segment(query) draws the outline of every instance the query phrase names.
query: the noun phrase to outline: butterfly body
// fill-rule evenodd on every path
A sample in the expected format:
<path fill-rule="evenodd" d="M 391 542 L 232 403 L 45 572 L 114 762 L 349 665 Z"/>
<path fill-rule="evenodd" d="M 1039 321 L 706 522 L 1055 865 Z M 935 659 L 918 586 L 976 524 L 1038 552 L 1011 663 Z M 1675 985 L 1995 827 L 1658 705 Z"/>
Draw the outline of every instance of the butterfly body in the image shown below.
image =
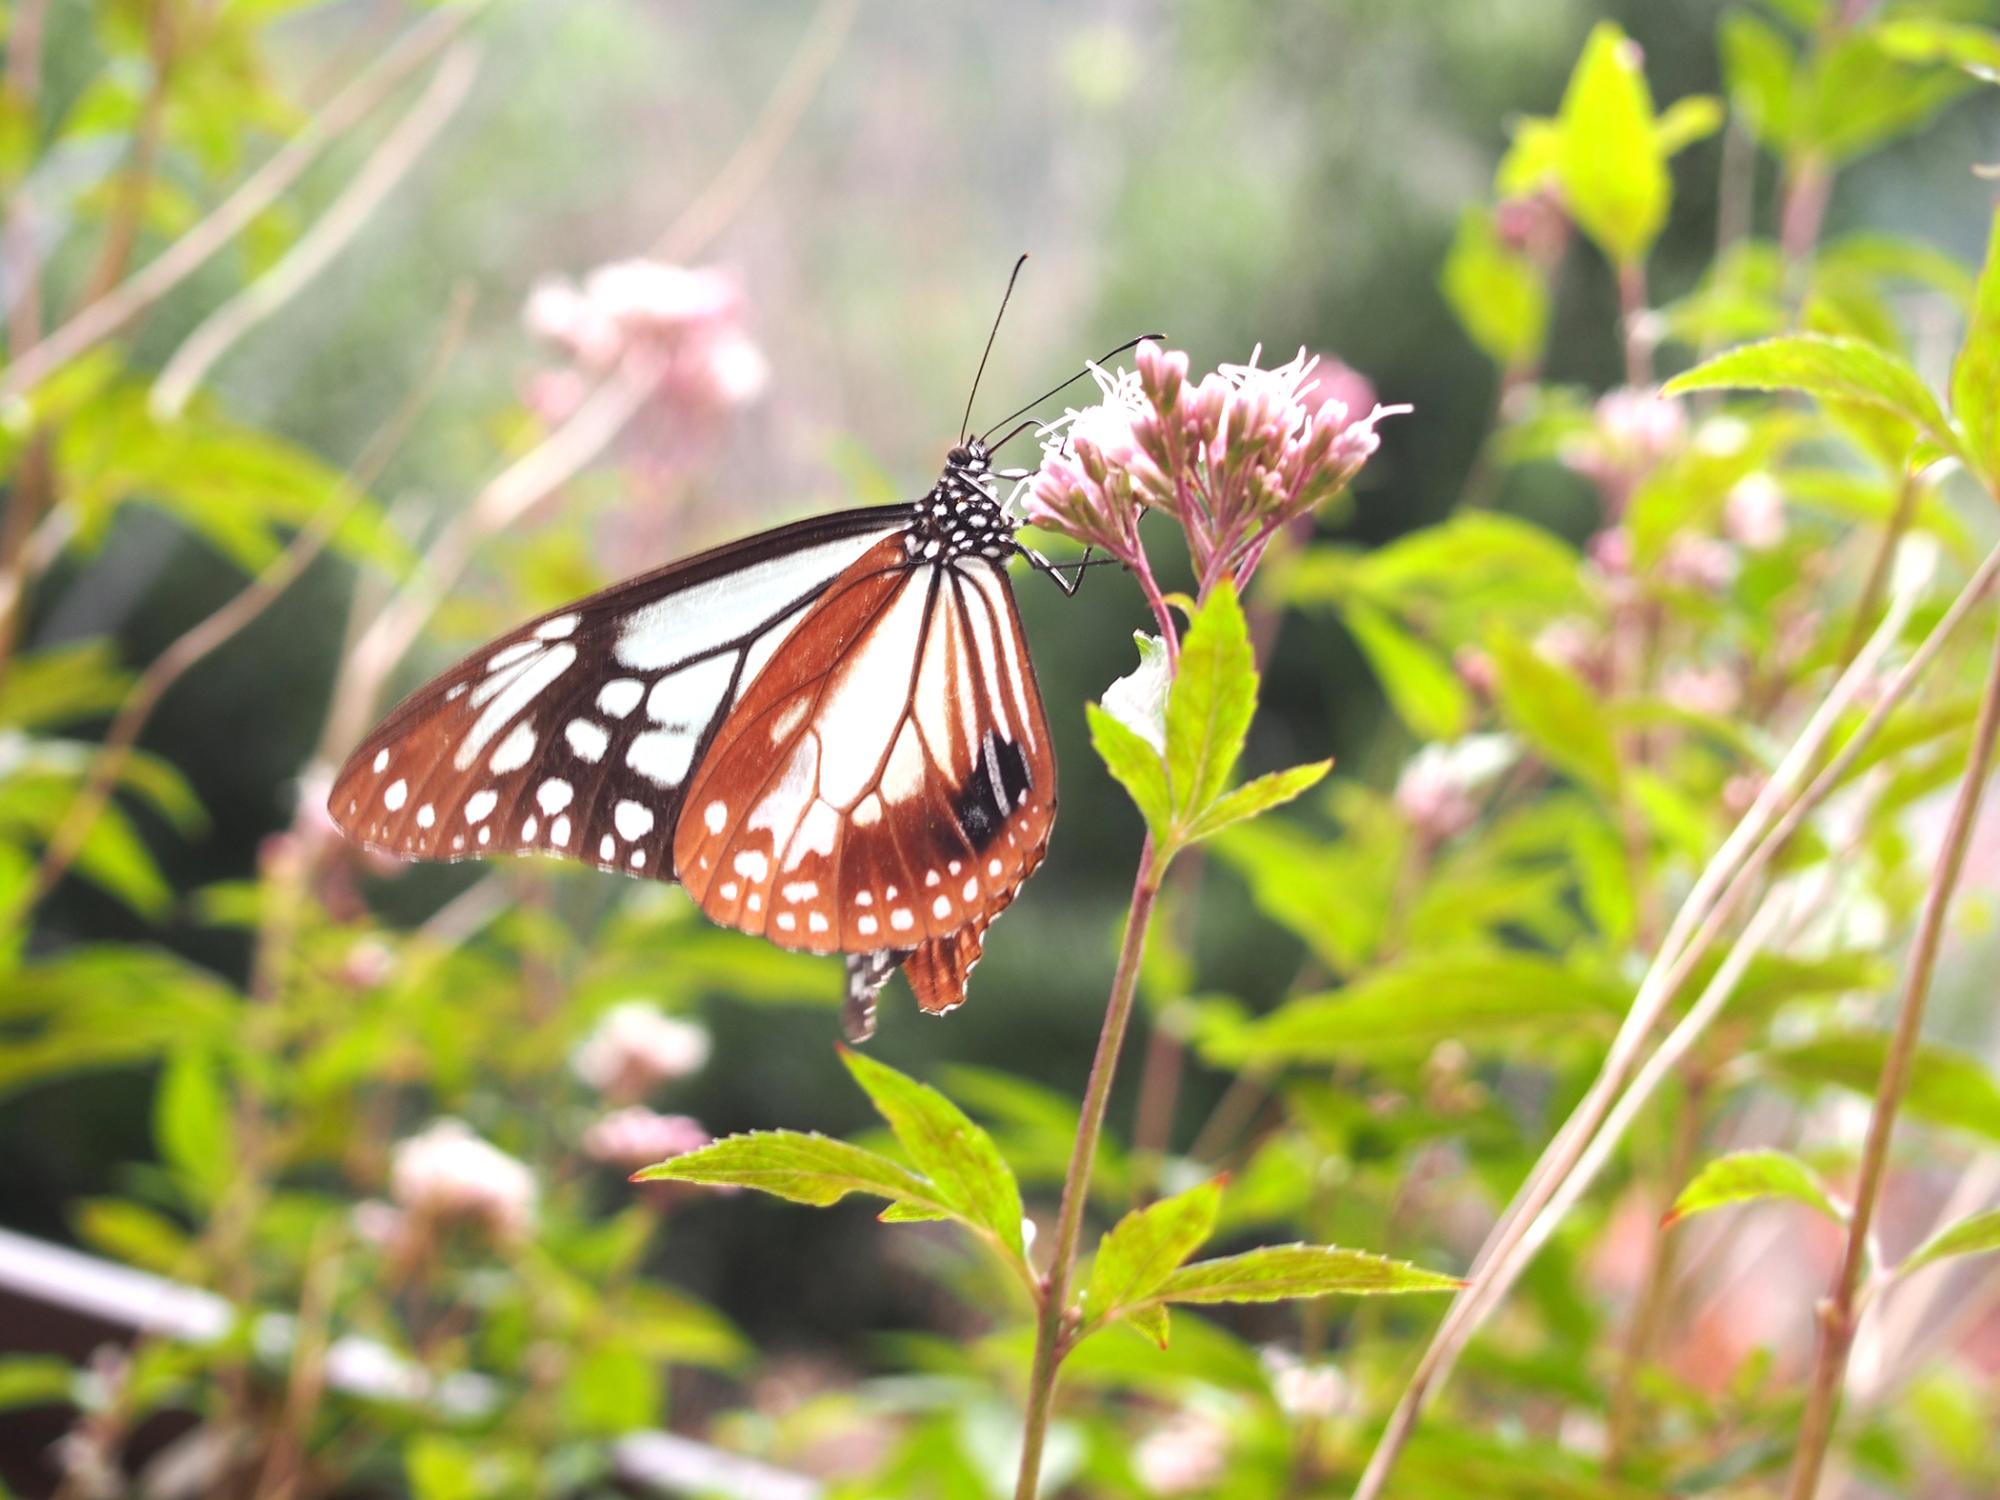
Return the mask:
<path fill-rule="evenodd" d="M 1055 812 L 1053 749 L 1004 565 L 1019 548 L 983 444 L 954 448 L 938 481 L 922 501 L 838 513 L 751 537 L 641 577 L 534 620 L 474 653 L 407 700 L 357 749 L 336 779 L 328 806 L 341 830 L 366 846 L 405 858 L 455 860 L 497 853 L 550 853 L 636 876 L 679 880 L 711 919 L 794 949 L 849 955 L 849 1033 L 866 1034 L 876 991 L 900 965 L 927 1011 L 958 1005 L 987 926 L 1042 860 Z"/>

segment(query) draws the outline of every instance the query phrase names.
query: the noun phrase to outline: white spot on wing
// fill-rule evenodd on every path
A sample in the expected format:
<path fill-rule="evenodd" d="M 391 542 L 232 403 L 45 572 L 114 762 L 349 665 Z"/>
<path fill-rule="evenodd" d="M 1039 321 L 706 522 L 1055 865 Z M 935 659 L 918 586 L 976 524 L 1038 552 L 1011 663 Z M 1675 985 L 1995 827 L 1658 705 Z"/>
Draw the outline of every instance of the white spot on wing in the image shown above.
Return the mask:
<path fill-rule="evenodd" d="M 372 768 L 375 773 L 379 774 L 386 769 L 390 758 L 390 752 L 386 747 L 378 751 L 372 762 Z"/>
<path fill-rule="evenodd" d="M 636 679 L 619 678 L 606 682 L 600 689 L 595 702 L 599 710 L 611 718 L 623 719 L 633 711 L 645 694 L 645 685 Z"/>
<path fill-rule="evenodd" d="M 579 622 L 580 616 L 575 613 L 567 613 L 547 620 L 537 627 L 534 633 L 539 639 L 546 641 L 560 640 L 572 634 Z"/>
<path fill-rule="evenodd" d="M 506 679 L 492 678 L 473 694 L 472 702 L 476 705 L 493 689 L 491 698 L 453 757 L 456 769 L 468 770 L 494 736 L 576 661 L 576 646 L 564 643 L 546 647 L 539 656 Z"/>
<path fill-rule="evenodd" d="M 655 683 L 647 698 L 647 715 L 656 723 L 670 727 L 697 730 L 712 719 L 734 675 L 738 657 L 734 653 L 725 653 L 686 667 L 662 677 Z"/>
<path fill-rule="evenodd" d="M 391 813 L 400 810 L 405 803 L 408 793 L 408 785 L 406 780 L 399 778 L 385 789 L 383 796 L 383 804 Z"/>
<path fill-rule="evenodd" d="M 537 742 L 537 735 L 530 721 L 522 719 L 501 739 L 489 762 L 490 770 L 503 774 L 517 770 L 526 765 L 531 757 Z"/>
<path fill-rule="evenodd" d="M 562 811 L 572 800 L 574 793 L 572 785 L 563 778 L 551 777 L 541 782 L 535 798 L 545 814 L 552 816 Z"/>
<path fill-rule="evenodd" d="M 736 855 L 732 865 L 733 870 L 738 874 L 754 882 L 760 882 L 765 879 L 769 872 L 769 860 L 763 852 L 756 850 L 743 850 Z"/>
<path fill-rule="evenodd" d="M 920 639 L 928 592 L 922 573 L 904 581 L 893 605 L 849 655 L 830 685 L 818 713 L 816 729 L 825 744 L 820 794 L 837 808 L 849 807 L 867 791 L 900 720 L 893 707 L 905 701 Z"/>
<path fill-rule="evenodd" d="M 436 818 L 435 809 L 432 804 L 426 803 L 419 807 L 416 814 L 416 822 L 420 828 L 428 829 L 435 825 Z"/>
<path fill-rule="evenodd" d="M 498 800 L 497 794 L 491 789 L 483 789 L 467 799 L 464 811 L 465 820 L 470 824 L 477 824 L 486 818 L 494 809 Z"/>
<path fill-rule="evenodd" d="M 678 786 L 685 776 L 692 759 L 695 741 L 693 733 L 658 730 L 639 733 L 633 740 L 626 754 L 627 766 L 657 785 L 665 787 Z"/>
<path fill-rule="evenodd" d="M 574 754 L 588 763 L 595 764 L 601 760 L 609 743 L 608 733 L 603 727 L 590 720 L 574 719 L 566 724 L 564 731 L 566 741 Z"/>
<path fill-rule="evenodd" d="M 726 824 L 728 813 L 727 805 L 720 800 L 712 800 L 705 809 L 703 816 L 704 824 L 711 834 L 719 834 Z"/>
<path fill-rule="evenodd" d="M 555 817 L 550 829 L 550 843 L 560 849 L 568 846 L 571 830 L 571 822 L 568 815 Z"/>
<path fill-rule="evenodd" d="M 619 836 L 629 841 L 639 840 L 654 828 L 655 816 L 651 809 L 635 801 L 622 799 L 614 808 L 614 822 Z"/>

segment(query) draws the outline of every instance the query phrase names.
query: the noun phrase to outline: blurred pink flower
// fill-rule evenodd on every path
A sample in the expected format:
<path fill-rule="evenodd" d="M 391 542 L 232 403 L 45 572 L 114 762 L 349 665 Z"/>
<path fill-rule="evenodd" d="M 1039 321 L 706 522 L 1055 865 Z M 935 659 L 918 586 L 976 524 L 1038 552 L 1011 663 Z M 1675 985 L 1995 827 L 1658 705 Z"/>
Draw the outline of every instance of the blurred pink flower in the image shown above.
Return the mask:
<path fill-rule="evenodd" d="M 683 1115 L 662 1115 L 640 1104 L 614 1110 L 591 1124 L 581 1140 L 584 1153 L 593 1160 L 629 1171 L 707 1146 L 712 1139 L 696 1119 Z"/>
<path fill-rule="evenodd" d="M 668 1016 L 651 1003 L 637 1000 L 620 1003 L 606 1012 L 590 1035 L 573 1052 L 570 1065 L 580 1079 L 610 1098 L 635 1101 L 657 1085 L 682 1078 L 701 1069 L 710 1053 L 708 1032 L 698 1024 Z"/>
<path fill-rule="evenodd" d="M 1670 705 L 1687 712 L 1711 716 L 1726 716 L 1733 712 L 1741 700 L 1741 684 L 1736 674 L 1724 667 L 1683 665 L 1669 670 L 1661 680 L 1661 695 Z"/>
<path fill-rule="evenodd" d="M 1408 762 L 1394 790 L 1394 803 L 1421 839 L 1434 846 L 1475 823 L 1481 806 L 1478 794 L 1515 759 L 1516 747 L 1505 735 L 1473 735 L 1455 742 L 1427 744 Z"/>
<path fill-rule="evenodd" d="M 424 1224 L 470 1223 L 479 1226 L 499 1240 L 517 1239 L 533 1225 L 537 1198 L 535 1180 L 526 1164 L 491 1145 L 458 1119 L 444 1118 L 395 1146 L 390 1165 L 390 1195 L 396 1205 Z"/>
<path fill-rule="evenodd" d="M 1592 480 L 1603 496 L 1607 517 L 1619 519 L 1637 483 L 1684 444 L 1687 433 L 1686 412 L 1680 402 L 1649 391 L 1623 387 L 1605 393 L 1596 404 L 1592 429 L 1574 436 L 1562 446 L 1559 457 L 1566 466 Z"/>
<path fill-rule="evenodd" d="M 1229 1455 L 1230 1439 L 1228 1429 L 1216 1415 L 1197 1408 L 1180 1412 L 1140 1440 L 1133 1452 L 1133 1467 L 1142 1484 L 1154 1495 L 1180 1495 L 1208 1488 L 1223 1477 Z"/>
<path fill-rule="evenodd" d="M 1534 651 L 1545 659 L 1590 682 L 1601 681 L 1606 669 L 1605 644 L 1602 633 L 1591 621 L 1579 617 L 1569 616 L 1552 621 L 1537 634 L 1532 643 Z"/>
<path fill-rule="evenodd" d="M 1750 550 L 1763 550 L 1776 546 L 1786 534 L 1786 520 L 1782 491 L 1771 475 L 1760 471 L 1747 476 L 1732 487 L 1726 499 L 1723 518 L 1723 532 L 1729 539 Z"/>
<path fill-rule="evenodd" d="M 1338 1367 L 1330 1363 L 1307 1363 L 1291 1350 L 1278 1345 L 1269 1345 L 1258 1351 L 1279 1407 L 1294 1420 L 1326 1420 L 1340 1415 L 1351 1406 L 1351 1391 L 1347 1380 Z"/>
<path fill-rule="evenodd" d="M 1658 572 L 1661 582 L 1710 594 L 1725 589 L 1736 579 L 1738 560 L 1734 549 L 1720 539 L 1691 532 L 1682 532 L 1670 541 L 1660 561 Z"/>

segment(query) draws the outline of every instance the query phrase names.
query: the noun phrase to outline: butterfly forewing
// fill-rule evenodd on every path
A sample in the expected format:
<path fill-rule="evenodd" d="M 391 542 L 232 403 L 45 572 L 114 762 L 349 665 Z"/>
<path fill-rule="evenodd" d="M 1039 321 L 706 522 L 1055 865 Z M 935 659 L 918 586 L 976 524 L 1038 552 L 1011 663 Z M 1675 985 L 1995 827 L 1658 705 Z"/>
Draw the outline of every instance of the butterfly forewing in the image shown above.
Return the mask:
<path fill-rule="evenodd" d="M 689 775 L 730 710 L 819 599 L 867 553 L 908 527 L 909 508 L 899 506 L 844 513 L 765 533 L 628 582 L 520 628 L 467 658 L 401 705 L 350 758 L 336 780 L 328 805 L 341 831 L 372 848 L 406 857 L 456 859 L 498 852 L 548 852 L 635 874 L 671 878 L 674 828 Z"/>
<path fill-rule="evenodd" d="M 915 949 L 910 971 L 941 975 L 926 999 L 933 1009 L 957 1004 L 984 928 L 1041 860 L 1054 814 L 1054 769 L 1047 728 L 1004 572 L 986 557 L 964 557 L 893 570 L 894 540 L 864 557 L 818 601 L 731 712 L 690 782 L 673 852 L 680 879 L 713 919 L 786 945 L 825 953 Z"/>

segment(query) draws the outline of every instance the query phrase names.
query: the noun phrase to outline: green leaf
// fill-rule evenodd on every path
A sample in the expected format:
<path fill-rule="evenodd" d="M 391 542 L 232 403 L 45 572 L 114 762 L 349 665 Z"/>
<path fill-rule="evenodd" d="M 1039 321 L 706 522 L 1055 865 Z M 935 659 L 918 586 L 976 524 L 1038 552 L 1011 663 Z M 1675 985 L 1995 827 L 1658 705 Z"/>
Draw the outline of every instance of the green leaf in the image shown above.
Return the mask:
<path fill-rule="evenodd" d="M 1885 54 L 1903 61 L 1924 63 L 1949 62 L 1988 82 L 2000 82 L 2000 33 L 1981 27 L 1928 18 L 1907 18 L 1888 21 L 1875 28 L 1876 43 Z"/>
<path fill-rule="evenodd" d="M 1753 137 L 1768 148 L 1783 153 L 1795 130 L 1795 60 L 1793 47 L 1776 28 L 1752 13 L 1733 10 L 1721 19 L 1719 37 L 1723 74 L 1733 108 Z"/>
<path fill-rule="evenodd" d="M 1550 300 L 1545 280 L 1530 259 L 1506 246 L 1496 235 L 1491 212 L 1473 205 L 1464 210 L 1441 274 L 1441 289 L 1462 326 L 1475 344 L 1503 369 L 1529 365 L 1540 355 L 1547 332 Z"/>
<path fill-rule="evenodd" d="M 1911 1117 L 1970 1132 L 1991 1140 L 2000 1140 L 2000 1082 L 1973 1056 L 1934 1045 L 1919 1045 L 1914 1058 L 1902 1110 Z M 1871 1097 L 1875 1092 L 1888 1055 L 1889 1034 L 1867 1031 L 1828 1034 L 1803 1043 L 1770 1049 L 1758 1055 L 1757 1062 L 1768 1073 L 1799 1084 L 1831 1084 Z"/>
<path fill-rule="evenodd" d="M 189 1239 L 179 1226 L 151 1208 L 122 1199 L 88 1199 L 75 1207 L 76 1229 L 80 1238 L 93 1248 L 120 1261 L 165 1275 L 178 1275 L 186 1270 L 190 1251 Z"/>
<path fill-rule="evenodd" d="M 1166 646 L 1161 637 L 1143 632 L 1134 632 L 1134 640 L 1140 659 L 1137 667 L 1111 684 L 1102 696 L 1102 707 L 1122 724 L 1136 733 L 1157 752 L 1164 753 L 1166 700 L 1171 681 Z"/>
<path fill-rule="evenodd" d="M 1778 1150 L 1758 1149 L 1732 1153 L 1707 1163 L 1679 1194 L 1664 1222 L 1669 1225 L 1704 1212 L 1734 1203 L 1777 1197 L 1804 1203 L 1837 1222 L 1846 1222 L 1846 1213 L 1837 1207 L 1815 1173 L 1796 1157 Z"/>
<path fill-rule="evenodd" d="M 1338 1294 L 1371 1295 L 1451 1291 L 1463 1284 L 1456 1279 L 1372 1254 L 1329 1246 L 1296 1244 L 1263 1248 L 1232 1256 L 1190 1264 L 1171 1274 L 1156 1291 L 1157 1300 L 1172 1303 L 1264 1302 Z"/>
<path fill-rule="evenodd" d="M 49 647 L 16 656 L 0 681 L 0 723 L 22 729 L 38 729 L 80 718 L 102 715 L 117 707 L 129 689 L 132 675 L 121 668 L 110 641 L 98 639 Z"/>
<path fill-rule="evenodd" d="M 11 1355 L 0 1358 L 0 1410 L 43 1405 L 72 1405 L 76 1399 L 77 1371 L 65 1360 L 51 1355 Z"/>
<path fill-rule="evenodd" d="M 2000 481 L 2000 212 L 1995 212 L 1986 259 L 1977 284 L 1972 315 L 1952 370 L 1951 391 L 1953 412 L 1964 434 L 1970 464 L 1991 486 Z"/>
<path fill-rule="evenodd" d="M 1726 351 L 1667 382 L 1662 391 L 1668 396 L 1704 389 L 1747 389 L 1803 392 L 1827 403 L 1855 403 L 1884 410 L 1909 422 L 1941 449 L 1959 456 L 1959 442 L 1933 395 L 1909 365 L 1881 349 L 1858 340 L 1799 333 L 1773 338 Z"/>
<path fill-rule="evenodd" d="M 175 1052 L 166 1060 L 155 1101 L 155 1137 L 163 1160 L 204 1201 L 214 1203 L 237 1171 L 235 1136 L 228 1095 L 211 1054 L 205 1049 L 186 1048 Z"/>
<path fill-rule="evenodd" d="M 1103 1236 L 1092 1264 L 1084 1305 L 1086 1316 L 1093 1321 L 1118 1317 L 1126 1308 L 1145 1302 L 1212 1233 L 1219 1208 L 1223 1184 L 1217 1179 L 1127 1214 Z"/>
<path fill-rule="evenodd" d="M 813 1133 L 772 1131 L 737 1134 L 634 1173 L 633 1181 L 672 1181 L 752 1188 L 796 1203 L 829 1206 L 854 1192 L 926 1208 L 939 1215 L 950 1212 L 923 1178 L 884 1156 L 846 1142 Z"/>
<path fill-rule="evenodd" d="M 933 1200 L 954 1211 L 954 1216 L 991 1234 L 1016 1260 L 1026 1262 L 1022 1234 L 1023 1210 L 1017 1181 L 988 1134 L 938 1091 L 858 1052 L 843 1048 L 841 1057 L 918 1169 L 930 1179 Z"/>
<path fill-rule="evenodd" d="M 1425 1054 L 1440 1041 L 1454 1038 L 1475 1046 L 1488 1039 L 1530 1033 L 1586 1034 L 1611 1024 L 1631 999 L 1630 986 L 1529 953 L 1499 950 L 1454 954 L 1416 954 L 1364 975 L 1337 992 L 1295 998 L 1233 1035 L 1202 1048 L 1215 1062 L 1354 1062 Z"/>
<path fill-rule="evenodd" d="M 1290 802 L 1317 783 L 1331 770 L 1332 760 L 1326 760 L 1307 764 L 1259 777 L 1226 794 L 1209 806 L 1185 833 L 1188 842 L 1202 840 L 1275 807 Z"/>
<path fill-rule="evenodd" d="M 1342 608 L 1342 618 L 1372 667 L 1393 710 L 1419 739 L 1456 739 L 1469 727 L 1473 709 L 1471 694 L 1449 660 L 1402 628 L 1374 606 L 1356 598 Z"/>
<path fill-rule="evenodd" d="M 1164 1304 L 1150 1303 L 1129 1309 L 1123 1316 L 1123 1321 L 1134 1330 L 1155 1343 L 1163 1350 L 1168 1347 L 1170 1340 L 1171 1319 L 1169 1310 Z"/>
<path fill-rule="evenodd" d="M 1513 635 L 1499 634 L 1491 642 L 1497 699 L 1502 715 L 1545 760 L 1605 795 L 1614 795 L 1619 781 L 1618 756 L 1600 697 L 1572 673 L 1544 657 Z"/>
<path fill-rule="evenodd" d="M 1904 1275 L 1921 1267 L 1946 1258 L 2000 1250 L 2000 1209 L 1990 1209 L 1972 1215 L 1949 1226 L 1935 1234 L 1912 1253 L 1897 1269 L 1897 1275 Z"/>
<path fill-rule="evenodd" d="M 1177 821 L 1191 821 L 1214 801 L 1228 781 L 1241 751 L 1254 712 L 1258 681 L 1248 630 L 1234 587 L 1226 578 L 1216 586 L 1194 617 L 1182 643 L 1166 714 L 1166 771 Z"/>
<path fill-rule="evenodd" d="M 1727 115 L 1720 99 L 1707 95 L 1691 95 L 1678 100 L 1659 115 L 1654 127 L 1654 144 L 1662 159 L 1669 159 L 1691 145 L 1710 136 L 1720 129 Z"/>
<path fill-rule="evenodd" d="M 1158 845 L 1164 846 L 1170 837 L 1174 818 L 1166 768 L 1157 749 L 1099 704 L 1086 704 L 1085 710 L 1094 748 L 1114 779 L 1119 782 L 1138 809 Z"/>
<path fill-rule="evenodd" d="M 592 1351 L 575 1362 L 562 1383 L 560 1395 L 563 1424 L 566 1430 L 599 1437 L 612 1437 L 649 1428 L 657 1424 L 662 1403 L 660 1379 L 655 1364 L 635 1351 L 613 1345 Z"/>
<path fill-rule="evenodd" d="M 1567 207 L 1580 228 L 1615 264 L 1628 265 L 1641 262 L 1665 223 L 1670 197 L 1670 180 L 1656 134 L 1655 115 L 1638 48 L 1615 23 L 1605 21 L 1593 29 L 1569 83 L 1559 114 L 1558 174 Z"/>

